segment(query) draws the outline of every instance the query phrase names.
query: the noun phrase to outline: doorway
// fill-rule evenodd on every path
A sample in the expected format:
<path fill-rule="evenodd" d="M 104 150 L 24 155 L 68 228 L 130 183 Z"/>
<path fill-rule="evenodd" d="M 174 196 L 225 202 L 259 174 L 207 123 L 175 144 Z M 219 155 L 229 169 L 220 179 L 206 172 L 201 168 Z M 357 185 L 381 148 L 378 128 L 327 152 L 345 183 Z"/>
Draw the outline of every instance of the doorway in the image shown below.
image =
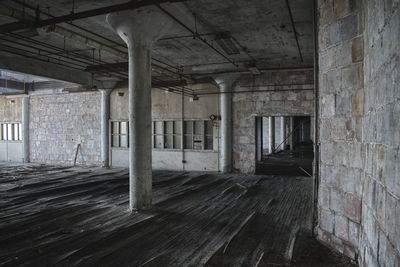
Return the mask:
<path fill-rule="evenodd" d="M 256 117 L 256 156 L 256 174 L 276 175 L 299 176 L 312 176 L 313 148 L 313 142 L 311 136 L 311 116 L 269 116 L 267 117 Z"/>

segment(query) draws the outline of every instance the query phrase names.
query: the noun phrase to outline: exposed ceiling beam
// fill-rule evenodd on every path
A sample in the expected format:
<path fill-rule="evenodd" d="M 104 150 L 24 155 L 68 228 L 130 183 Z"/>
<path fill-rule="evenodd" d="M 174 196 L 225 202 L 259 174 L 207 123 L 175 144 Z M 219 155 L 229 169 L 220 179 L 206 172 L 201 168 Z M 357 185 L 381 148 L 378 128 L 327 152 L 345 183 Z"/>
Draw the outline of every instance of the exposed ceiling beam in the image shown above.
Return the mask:
<path fill-rule="evenodd" d="M 0 88 L 3 88 L 17 90 L 24 91 L 28 90 L 32 88 L 32 83 L 26 83 L 18 81 L 6 79 L 2 78 L 1 80 L 0 78 Z"/>
<path fill-rule="evenodd" d="M 178 80 L 176 81 L 153 81 L 152 84 L 152 88 L 164 88 L 175 87 L 179 87 L 186 86 L 187 85 L 186 81 L 182 80 Z"/>
<path fill-rule="evenodd" d="M 25 92 L 35 90 L 53 89 L 64 88 L 74 88 L 79 87 L 78 85 L 71 83 L 60 81 L 51 80 L 53 81 L 28 82 L 25 82 L 13 80 L 6 79 L 2 78 L 1 80 L 0 78 L 0 88 L 11 89 L 20 91 Z"/>
<path fill-rule="evenodd" d="M 79 12 L 57 17 L 41 20 L 39 18 L 34 22 L 29 22 L 23 21 L 1 25 L 0 30 L 2 32 L 7 32 L 20 30 L 28 28 L 38 28 L 50 25 L 54 25 L 57 24 L 96 16 L 103 15 L 120 11 L 136 9 L 142 7 L 159 4 L 165 3 L 180 2 L 187 1 L 185 0 L 149 0 L 145 1 L 133 0 L 126 3 L 109 6 L 85 11 Z"/>
<path fill-rule="evenodd" d="M 75 83 L 83 85 L 92 85 L 94 81 L 91 74 L 86 72 L 68 68 L 59 65 L 55 63 L 45 62 L 33 59 L 28 59 L 27 57 L 11 55 L 7 53 L 0 52 L 0 69 L 18 72 L 38 76 L 45 77 L 53 79 Z"/>

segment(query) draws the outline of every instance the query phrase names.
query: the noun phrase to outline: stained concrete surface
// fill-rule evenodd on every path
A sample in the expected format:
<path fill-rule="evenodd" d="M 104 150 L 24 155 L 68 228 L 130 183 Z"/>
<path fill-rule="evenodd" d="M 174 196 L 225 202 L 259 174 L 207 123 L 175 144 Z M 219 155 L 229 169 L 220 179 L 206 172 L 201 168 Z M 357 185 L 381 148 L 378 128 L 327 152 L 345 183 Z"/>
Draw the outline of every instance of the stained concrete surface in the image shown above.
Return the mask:
<path fill-rule="evenodd" d="M 339 256 L 309 237 L 311 200 L 311 179 L 306 177 L 289 178 L 284 176 L 222 175 L 207 173 L 156 171 L 153 175 L 153 185 L 154 209 L 134 214 L 128 213 L 128 171 L 124 169 L 114 169 L 55 167 L 43 165 L 10 165 L 0 164 L 0 266 L 70 266 L 74 265 L 91 266 L 271 266 L 287 265 L 304 266 L 351 266 L 346 258 Z"/>

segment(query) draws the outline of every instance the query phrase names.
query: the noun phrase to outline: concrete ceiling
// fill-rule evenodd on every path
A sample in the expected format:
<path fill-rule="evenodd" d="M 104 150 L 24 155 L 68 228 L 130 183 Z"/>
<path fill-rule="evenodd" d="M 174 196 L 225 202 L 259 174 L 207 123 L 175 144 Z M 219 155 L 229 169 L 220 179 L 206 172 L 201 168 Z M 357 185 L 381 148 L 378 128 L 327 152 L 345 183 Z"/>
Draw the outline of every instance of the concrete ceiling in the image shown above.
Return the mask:
<path fill-rule="evenodd" d="M 154 79 L 165 80 L 173 80 L 179 77 L 172 72 L 186 74 L 186 78 L 205 76 L 209 73 L 222 72 L 239 72 L 248 71 L 248 65 L 254 65 L 259 69 L 308 67 L 313 66 L 312 17 L 312 0 L 288 0 L 292 14 L 294 25 L 292 25 L 286 1 L 282 0 L 189 0 L 185 2 L 160 5 L 175 18 L 175 25 L 170 32 L 156 43 L 153 50 L 153 63 L 156 67 L 153 75 Z M 74 21 L 70 24 L 62 23 L 56 26 L 0 34 L 0 53 L 6 60 L 0 64 L 0 69 L 7 69 L 64 80 L 77 83 L 87 84 L 95 80 L 125 80 L 127 72 L 123 69 L 118 73 L 91 73 L 84 71 L 88 66 L 127 62 L 127 51 L 124 43 L 110 28 L 105 21 L 104 15 Z M 75 4 L 74 13 L 127 2 L 127 0 L 110 1 L 78 0 L 25 0 L 26 4 L 32 7 L 38 6 L 42 12 L 40 18 L 45 19 L 51 16 L 61 16 L 72 13 L 73 1 Z M 22 20 L 35 20 L 35 10 L 21 6 L 24 1 L 4 0 L 0 9 L 0 25 Z M 216 40 L 222 33 L 230 35 L 229 39 L 240 54 L 229 55 L 219 46 Z M 216 49 L 213 49 L 176 22 L 176 19 L 197 33 Z M 293 26 L 296 30 L 302 59 L 296 42 Z M 12 61 L 18 56 L 23 57 L 19 60 Z"/>

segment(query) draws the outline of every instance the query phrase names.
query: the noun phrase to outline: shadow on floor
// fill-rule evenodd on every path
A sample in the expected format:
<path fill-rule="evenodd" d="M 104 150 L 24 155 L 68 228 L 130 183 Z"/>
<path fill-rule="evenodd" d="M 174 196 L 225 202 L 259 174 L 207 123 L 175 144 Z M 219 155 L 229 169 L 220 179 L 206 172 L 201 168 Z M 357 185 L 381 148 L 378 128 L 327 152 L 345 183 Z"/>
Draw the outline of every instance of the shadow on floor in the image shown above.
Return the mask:
<path fill-rule="evenodd" d="M 312 175 L 313 149 L 312 145 L 307 144 L 303 144 L 296 147 L 296 149 L 292 153 L 288 150 L 280 151 L 276 153 L 263 156 L 263 160 L 256 164 L 256 174 L 271 175 L 298 176 L 308 176 Z"/>

